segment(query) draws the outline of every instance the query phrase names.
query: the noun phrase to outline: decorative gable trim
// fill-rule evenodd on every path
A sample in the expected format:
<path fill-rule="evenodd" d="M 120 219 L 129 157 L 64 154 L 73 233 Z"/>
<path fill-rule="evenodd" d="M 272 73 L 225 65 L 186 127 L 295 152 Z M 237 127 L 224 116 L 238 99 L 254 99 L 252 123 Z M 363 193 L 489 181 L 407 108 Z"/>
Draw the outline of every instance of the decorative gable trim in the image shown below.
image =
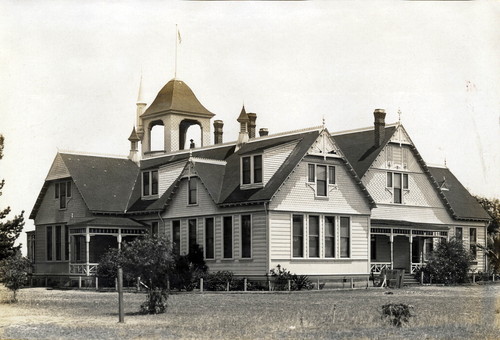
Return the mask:
<path fill-rule="evenodd" d="M 309 155 L 320 156 L 324 158 L 329 157 L 341 158 L 341 153 L 340 149 L 334 140 L 330 136 L 330 135 L 325 128 L 310 148 L 308 152 Z"/>
<path fill-rule="evenodd" d="M 389 143 L 406 144 L 413 144 L 408 134 L 402 125 L 398 125 L 390 140 L 389 139 Z"/>
<path fill-rule="evenodd" d="M 70 173 L 60 153 L 57 153 L 57 154 L 53 162 L 45 180 L 46 181 L 48 181 L 60 179 L 71 177 Z"/>
<path fill-rule="evenodd" d="M 190 157 L 190 160 L 194 163 L 198 163 L 196 162 L 202 163 L 220 165 L 224 165 L 224 167 L 227 163 L 226 161 L 220 160 L 211 159 L 205 158 L 194 157 Z"/>

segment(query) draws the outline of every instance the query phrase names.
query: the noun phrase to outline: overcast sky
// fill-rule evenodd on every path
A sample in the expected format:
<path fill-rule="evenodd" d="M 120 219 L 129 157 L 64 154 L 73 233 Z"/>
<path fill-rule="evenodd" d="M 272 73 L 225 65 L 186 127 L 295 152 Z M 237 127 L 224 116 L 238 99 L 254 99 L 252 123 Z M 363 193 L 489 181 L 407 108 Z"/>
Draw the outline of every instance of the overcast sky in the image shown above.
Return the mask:
<path fill-rule="evenodd" d="M 164 84 L 174 77 L 176 23 L 182 39 L 178 52 L 177 77 L 189 85 L 203 105 L 225 123 L 224 141 L 237 139 L 237 118 L 244 102 L 247 112 L 257 112 L 257 128 L 268 127 L 271 133 L 321 125 L 323 116 L 331 132 L 373 125 L 373 109 L 386 109 L 388 123 L 397 122 L 400 108 L 402 122 L 427 164 L 446 164 L 472 193 L 490 197 L 500 197 L 500 3 L 492 1 L 458 2 L 315 2 L 239 2 L 87 1 L 77 3 L 65 1 L 1 1 L 0 6 L 0 131 L 6 138 L 4 159 L 0 161 L 0 177 L 7 180 L 0 201 L 0 208 L 10 205 L 15 213 L 25 210 L 28 217 L 58 149 L 88 152 L 127 155 L 130 147 L 127 139 L 135 122 L 136 99 L 142 69 L 144 98 L 149 105 Z M 33 222 L 28 220 L 25 230 L 33 230 Z"/>

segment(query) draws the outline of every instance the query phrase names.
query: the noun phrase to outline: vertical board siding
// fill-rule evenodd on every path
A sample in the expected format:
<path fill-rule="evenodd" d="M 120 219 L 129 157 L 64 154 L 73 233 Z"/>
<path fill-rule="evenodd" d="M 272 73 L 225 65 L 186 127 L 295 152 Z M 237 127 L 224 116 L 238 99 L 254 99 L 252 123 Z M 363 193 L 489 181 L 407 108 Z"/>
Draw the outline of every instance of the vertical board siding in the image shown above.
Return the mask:
<path fill-rule="evenodd" d="M 159 174 L 159 196 L 161 196 L 174 182 L 180 175 L 186 163 L 185 161 L 181 161 L 183 162 L 178 162 L 166 165 L 160 167 L 158 172 Z"/>
<path fill-rule="evenodd" d="M 263 185 L 267 185 L 266 184 L 288 157 L 298 143 L 298 141 L 292 141 L 292 142 L 268 149 L 264 151 L 263 158 L 264 171 L 263 176 Z"/>
<path fill-rule="evenodd" d="M 370 214 L 370 209 L 367 200 L 341 161 L 337 159 L 333 159 L 328 161 L 327 165 L 334 165 L 336 169 L 336 186 L 329 186 L 328 198 L 319 198 L 315 197 L 315 189 L 312 183 L 307 183 L 307 167 L 309 163 L 314 163 L 314 157 L 313 159 L 303 160 L 295 170 L 285 182 L 271 202 L 270 207 L 271 210 L 291 211 L 304 211 L 320 213 L 359 214 Z"/>

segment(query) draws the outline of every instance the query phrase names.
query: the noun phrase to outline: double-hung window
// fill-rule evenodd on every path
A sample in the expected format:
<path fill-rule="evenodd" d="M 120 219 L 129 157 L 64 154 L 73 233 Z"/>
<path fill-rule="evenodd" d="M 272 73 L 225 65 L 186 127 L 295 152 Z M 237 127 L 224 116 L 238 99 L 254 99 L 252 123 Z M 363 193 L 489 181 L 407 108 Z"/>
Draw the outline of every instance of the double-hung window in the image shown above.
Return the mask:
<path fill-rule="evenodd" d="M 46 255 L 47 261 L 52 261 L 53 257 L 52 256 L 53 247 L 52 232 L 52 226 L 47 226 L 46 229 Z"/>
<path fill-rule="evenodd" d="M 188 179 L 188 204 L 191 205 L 196 205 L 198 200 L 197 199 L 197 195 L 198 191 L 197 190 L 197 186 L 198 182 L 196 177 L 192 177 Z"/>
<path fill-rule="evenodd" d="M 192 253 L 196 244 L 197 244 L 197 220 L 195 219 L 189 219 L 188 222 L 188 253 Z"/>
<path fill-rule="evenodd" d="M 336 184 L 336 178 L 335 167 L 331 166 L 315 164 L 308 164 L 308 172 L 307 177 L 309 183 L 314 183 L 316 191 L 316 196 L 321 197 L 326 197 L 328 194 L 328 185 Z"/>
<path fill-rule="evenodd" d="M 455 239 L 461 242 L 463 241 L 463 228 L 461 227 L 456 227 L 455 230 Z"/>
<path fill-rule="evenodd" d="M 67 198 L 71 198 L 72 194 L 72 192 L 71 181 L 65 181 L 61 182 L 55 183 L 55 199 L 59 199 L 59 208 L 62 209 L 66 209 L 67 205 Z"/>
<path fill-rule="evenodd" d="M 304 257 L 304 249 L 303 245 L 304 239 L 304 219 L 303 215 L 293 215 L 293 219 L 292 217 L 293 223 L 293 257 Z"/>
<path fill-rule="evenodd" d="M 255 155 L 251 156 L 246 156 L 241 158 L 241 181 L 242 185 L 255 184 L 261 184 L 263 180 L 263 168 L 262 155 Z"/>
<path fill-rule="evenodd" d="M 146 171 L 142 173 L 142 182 L 143 196 L 151 196 L 158 195 L 158 170 L 154 170 L 150 171 Z"/>
<path fill-rule="evenodd" d="M 334 258 L 335 256 L 335 217 L 333 216 L 325 216 L 324 246 L 325 248 L 325 257 L 328 258 Z"/>
<path fill-rule="evenodd" d="M 61 225 L 57 225 L 55 228 L 55 233 L 56 261 L 58 261 L 62 260 L 62 229 Z"/>
<path fill-rule="evenodd" d="M 155 221 L 154 220 L 151 224 L 151 235 L 154 236 L 158 236 L 159 230 L 159 222 Z"/>
<path fill-rule="evenodd" d="M 477 229 L 475 228 L 470 228 L 469 230 L 469 234 L 470 252 L 473 256 L 475 260 L 477 257 L 477 244 L 476 246 L 477 240 Z"/>
<path fill-rule="evenodd" d="M 408 174 L 404 173 L 392 172 L 387 172 L 387 177 L 386 186 L 392 190 L 393 198 L 393 203 L 399 204 L 403 204 L 403 190 L 409 190 L 409 183 Z"/>
<path fill-rule="evenodd" d="M 340 257 L 343 258 L 348 258 L 351 256 L 350 243 L 350 218 L 348 217 L 340 217 Z"/>
<path fill-rule="evenodd" d="M 319 232 L 319 216 L 315 216 L 311 215 L 310 217 L 309 215 L 309 257 L 312 258 L 318 258 L 319 256 L 319 248 L 320 244 L 319 239 L 320 241 Z"/>
<path fill-rule="evenodd" d="M 172 222 L 172 236 L 173 248 L 174 254 L 179 255 L 180 255 L 180 222 L 179 220 L 175 220 L 173 221 Z"/>
<path fill-rule="evenodd" d="M 225 259 L 229 259 L 233 258 L 233 231 L 232 216 L 227 216 L 223 217 L 223 258 Z"/>
<path fill-rule="evenodd" d="M 242 215 L 241 218 L 241 257 L 244 258 L 251 258 L 252 256 L 252 240 L 251 233 L 252 235 L 251 219 L 251 215 Z"/>
<path fill-rule="evenodd" d="M 210 218 L 206 218 L 205 221 L 205 245 L 204 249 L 205 253 L 205 258 L 208 259 L 214 259 L 214 218 L 212 217 Z"/>

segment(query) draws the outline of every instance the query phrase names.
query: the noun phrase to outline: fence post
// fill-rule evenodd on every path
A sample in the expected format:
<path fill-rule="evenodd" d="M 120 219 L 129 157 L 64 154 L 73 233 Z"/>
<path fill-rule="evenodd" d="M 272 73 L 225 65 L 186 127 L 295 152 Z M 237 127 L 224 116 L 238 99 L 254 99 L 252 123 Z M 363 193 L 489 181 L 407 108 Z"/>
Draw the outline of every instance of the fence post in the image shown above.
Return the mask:
<path fill-rule="evenodd" d="M 98 278 L 96 275 L 95 280 L 95 286 L 97 292 L 99 289 Z"/>
<path fill-rule="evenodd" d="M 140 290 L 140 277 L 137 277 L 136 280 L 136 291 L 139 292 Z"/>
<path fill-rule="evenodd" d="M 167 291 L 170 292 L 170 281 L 171 280 L 167 279 Z"/>
<path fill-rule="evenodd" d="M 370 287 L 369 286 L 369 275 L 366 280 L 366 288 Z"/>
<path fill-rule="evenodd" d="M 317 290 L 320 290 L 320 281 L 318 277 L 317 280 Z"/>
<path fill-rule="evenodd" d="M 78 288 L 81 289 L 82 287 L 82 279 L 80 275 L 78 278 Z"/>
<path fill-rule="evenodd" d="M 228 280 L 227 282 L 226 291 L 228 291 L 229 293 L 230 289 L 230 284 Z"/>
<path fill-rule="evenodd" d="M 493 273 L 492 276 L 492 281 L 495 282 L 495 273 Z"/>
<path fill-rule="evenodd" d="M 118 291 L 118 280 L 119 279 L 115 278 L 115 291 Z"/>
<path fill-rule="evenodd" d="M 288 290 L 290 293 L 291 289 L 291 280 L 288 280 Z"/>
<path fill-rule="evenodd" d="M 425 272 L 421 271 L 420 280 L 420 284 L 423 285 L 424 281 L 424 273 Z"/>
<path fill-rule="evenodd" d="M 350 289 L 353 289 L 354 287 L 354 282 L 352 276 L 350 279 Z"/>
<path fill-rule="evenodd" d="M 48 279 L 49 278 L 45 277 L 45 287 L 48 287 Z"/>
<path fill-rule="evenodd" d="M 432 275 L 430 275 L 429 280 L 430 280 L 429 284 L 432 284 Z"/>
<path fill-rule="evenodd" d="M 342 287 L 344 290 L 345 286 L 345 282 L 346 278 L 344 277 L 343 276 L 342 283 Z"/>
<path fill-rule="evenodd" d="M 473 283 L 475 283 L 475 273 L 473 273 Z"/>
<path fill-rule="evenodd" d="M 203 293 L 203 278 L 200 278 L 200 293 Z"/>
<path fill-rule="evenodd" d="M 247 289 L 247 278 L 244 278 L 244 290 L 246 293 Z"/>
<path fill-rule="evenodd" d="M 124 313 L 123 294 L 123 270 L 120 266 L 118 269 L 117 288 L 118 288 L 119 316 L 119 323 L 123 323 L 124 321 Z"/>

